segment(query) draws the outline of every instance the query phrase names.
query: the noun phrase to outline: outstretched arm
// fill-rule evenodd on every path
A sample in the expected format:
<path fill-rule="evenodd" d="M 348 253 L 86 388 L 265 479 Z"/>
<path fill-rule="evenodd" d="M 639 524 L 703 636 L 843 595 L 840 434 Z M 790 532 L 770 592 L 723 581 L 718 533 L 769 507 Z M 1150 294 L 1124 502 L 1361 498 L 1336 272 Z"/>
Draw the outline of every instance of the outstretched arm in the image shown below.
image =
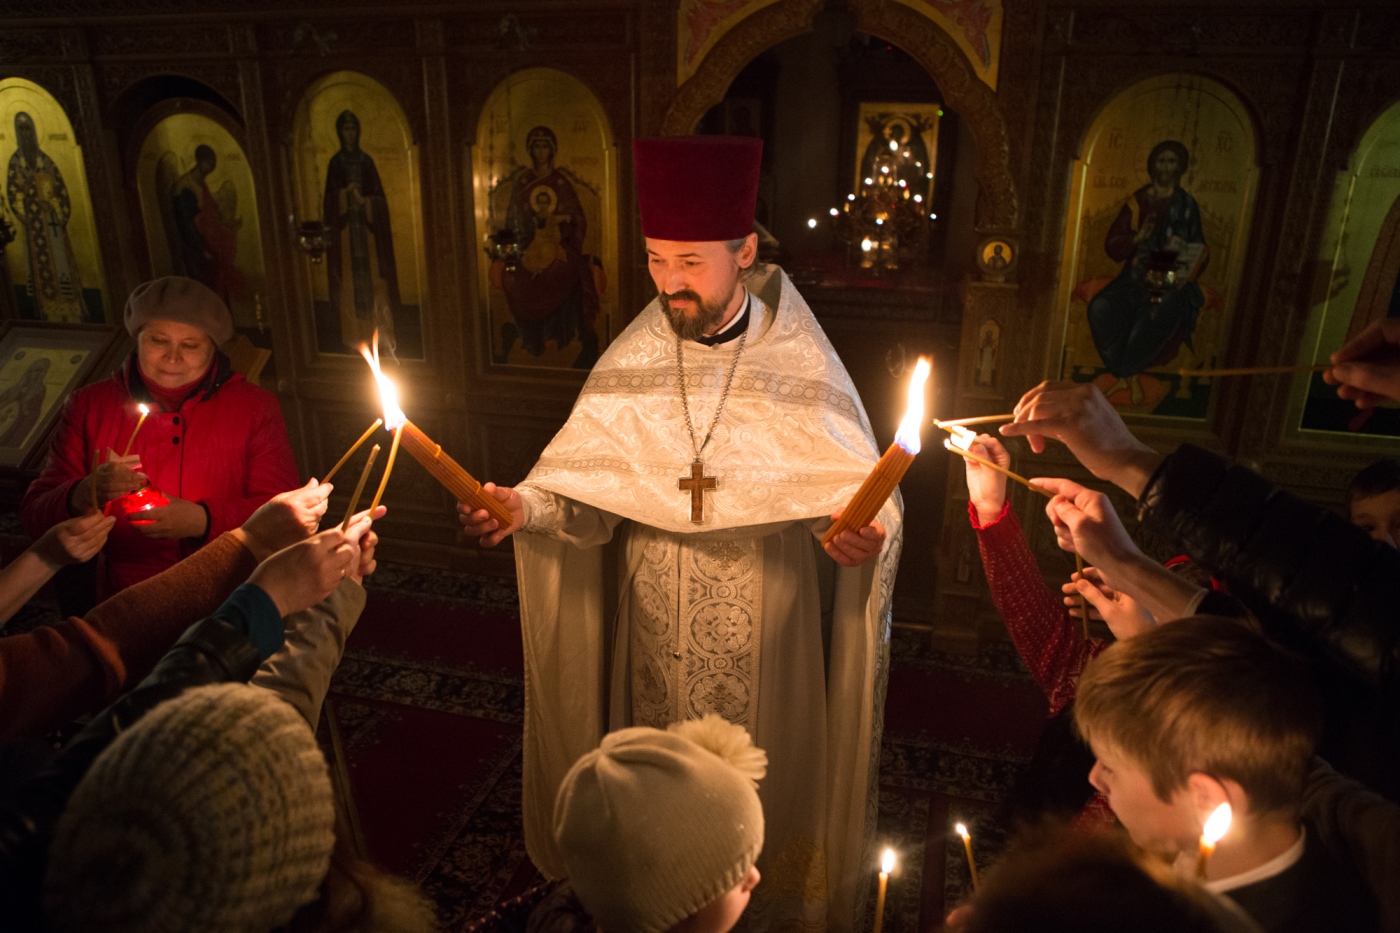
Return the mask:
<path fill-rule="evenodd" d="M 1085 641 L 1062 602 L 1046 584 L 1016 516 L 1006 496 L 1006 477 L 972 460 L 964 459 L 969 493 L 969 517 L 976 534 L 990 593 L 1022 660 L 1049 702 L 1052 717 L 1072 701 L 1079 676 L 1088 660 L 1105 647 L 1100 640 Z M 1003 467 L 1009 467 L 1011 459 L 1003 444 L 984 434 L 972 444 L 972 451 Z"/>

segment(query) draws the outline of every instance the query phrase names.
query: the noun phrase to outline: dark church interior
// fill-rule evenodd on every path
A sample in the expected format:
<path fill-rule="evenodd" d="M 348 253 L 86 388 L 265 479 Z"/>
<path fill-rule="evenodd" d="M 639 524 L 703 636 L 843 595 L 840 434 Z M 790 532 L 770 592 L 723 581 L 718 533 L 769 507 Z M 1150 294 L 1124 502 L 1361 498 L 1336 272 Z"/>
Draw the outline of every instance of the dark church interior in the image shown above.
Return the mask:
<path fill-rule="evenodd" d="M 320 931 L 913 932 L 1080 929 L 1400 930 L 1400 567 L 1400 229 L 1400 5 L 1382 0 L 518 0 L 514 1 L 6 0 L 0 11 L 0 605 L 0 886 L 0 929 Z M 678 906 L 679 876 L 703 875 L 752 797 L 763 818 L 738 867 Z M 726 274 L 711 328 L 686 335 L 676 319 L 711 311 L 708 287 Z M 170 815 L 198 797 L 203 836 Z M 1221 800 L 1235 832 L 1204 825 Z M 739 227 L 710 223 L 736 197 Z"/>

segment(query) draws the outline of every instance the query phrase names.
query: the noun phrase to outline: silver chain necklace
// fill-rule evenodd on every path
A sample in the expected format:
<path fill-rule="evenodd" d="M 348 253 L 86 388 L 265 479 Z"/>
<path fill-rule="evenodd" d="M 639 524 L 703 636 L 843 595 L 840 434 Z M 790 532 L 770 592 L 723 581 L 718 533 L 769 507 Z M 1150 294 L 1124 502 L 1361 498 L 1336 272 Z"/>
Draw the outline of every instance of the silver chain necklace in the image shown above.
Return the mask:
<path fill-rule="evenodd" d="M 719 399 L 714 417 L 703 441 L 697 442 L 690 407 L 688 402 L 687 379 L 683 356 L 683 341 L 677 337 L 677 351 L 679 386 L 683 409 L 696 461 L 700 460 L 704 450 L 711 438 L 724 409 L 747 337 L 747 330 L 739 336 L 738 345 Z"/>
<path fill-rule="evenodd" d="M 677 355 L 678 377 L 681 400 L 694 455 L 689 477 L 682 477 L 678 482 L 679 490 L 691 494 L 691 521 L 698 524 L 704 521 L 704 492 L 716 488 L 716 478 L 704 476 L 702 454 L 711 439 L 721 417 L 737 370 L 737 366 L 745 346 L 748 332 L 746 327 L 738 339 L 738 344 L 717 405 L 714 417 L 702 442 L 697 440 L 688 398 L 687 383 L 688 379 L 684 364 L 683 340 L 677 335 Z"/>

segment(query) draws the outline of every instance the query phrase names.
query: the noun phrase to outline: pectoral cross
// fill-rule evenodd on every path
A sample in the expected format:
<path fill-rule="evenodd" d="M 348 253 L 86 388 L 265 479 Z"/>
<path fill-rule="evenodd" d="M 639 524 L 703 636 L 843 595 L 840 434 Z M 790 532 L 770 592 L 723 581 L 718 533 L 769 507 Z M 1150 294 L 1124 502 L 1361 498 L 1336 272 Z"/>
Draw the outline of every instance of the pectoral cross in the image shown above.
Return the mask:
<path fill-rule="evenodd" d="M 682 478 L 678 480 L 678 489 L 690 492 L 691 498 L 691 522 L 701 524 L 704 520 L 704 491 L 716 489 L 717 483 L 716 478 L 704 476 L 704 467 L 700 458 L 692 462 L 690 478 Z"/>

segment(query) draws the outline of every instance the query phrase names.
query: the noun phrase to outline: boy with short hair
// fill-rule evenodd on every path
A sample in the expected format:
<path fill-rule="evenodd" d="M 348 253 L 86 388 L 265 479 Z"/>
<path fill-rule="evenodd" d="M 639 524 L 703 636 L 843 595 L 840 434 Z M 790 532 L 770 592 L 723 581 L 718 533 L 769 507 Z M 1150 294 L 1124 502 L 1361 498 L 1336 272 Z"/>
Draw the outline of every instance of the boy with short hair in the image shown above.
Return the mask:
<path fill-rule="evenodd" d="M 1197 869 L 1199 839 L 1205 819 L 1222 803 L 1230 803 L 1234 821 L 1206 866 L 1206 887 L 1235 901 L 1268 931 L 1375 930 L 1375 900 L 1358 875 L 1319 843 L 1319 834 L 1299 812 L 1321 725 L 1320 703 L 1301 664 L 1233 620 L 1199 616 L 1181 620 L 1111 646 L 1085 668 L 1076 702 L 1076 724 L 1098 759 L 1089 777 L 1138 845 L 1174 860 L 1177 871 L 1186 876 Z"/>
<path fill-rule="evenodd" d="M 1352 524 L 1365 530 L 1374 539 L 1395 548 L 1400 540 L 1400 459 L 1384 458 L 1373 463 L 1356 474 L 1349 485 L 1347 495 L 1348 518 Z"/>

